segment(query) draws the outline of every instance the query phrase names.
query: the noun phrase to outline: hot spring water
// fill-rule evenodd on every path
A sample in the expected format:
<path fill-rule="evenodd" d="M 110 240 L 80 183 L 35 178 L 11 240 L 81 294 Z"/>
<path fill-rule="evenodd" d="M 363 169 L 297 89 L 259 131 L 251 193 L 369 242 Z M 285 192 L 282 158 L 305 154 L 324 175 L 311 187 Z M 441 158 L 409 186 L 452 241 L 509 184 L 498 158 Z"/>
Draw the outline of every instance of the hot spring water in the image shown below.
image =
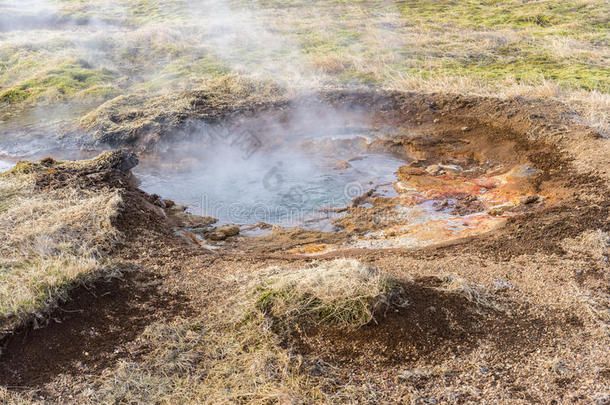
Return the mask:
<path fill-rule="evenodd" d="M 350 204 L 353 198 L 381 185 L 378 192 L 391 192 L 392 186 L 388 184 L 396 181 L 394 173 L 406 161 L 387 154 L 373 153 L 353 145 L 365 145 L 370 139 L 359 134 L 345 134 L 302 139 L 271 150 L 260 150 L 247 157 L 228 145 L 198 149 L 193 145 L 187 158 L 176 164 L 154 164 L 144 161 L 134 170 L 144 191 L 157 194 L 189 207 L 194 214 L 216 217 L 222 223 L 254 224 L 260 221 L 285 226 L 301 226 L 321 229 L 328 225 L 328 220 L 334 214 L 329 209 L 343 207 Z"/>

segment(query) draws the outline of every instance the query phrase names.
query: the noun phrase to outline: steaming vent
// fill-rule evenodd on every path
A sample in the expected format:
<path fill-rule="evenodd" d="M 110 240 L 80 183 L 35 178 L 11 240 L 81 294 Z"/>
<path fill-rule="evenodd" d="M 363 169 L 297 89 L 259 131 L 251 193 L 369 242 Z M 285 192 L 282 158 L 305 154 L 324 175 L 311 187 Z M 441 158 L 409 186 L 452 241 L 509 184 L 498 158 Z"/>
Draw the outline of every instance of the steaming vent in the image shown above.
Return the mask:
<path fill-rule="evenodd" d="M 375 189 L 380 193 L 395 195 L 392 185 L 396 180 L 395 170 L 409 162 L 407 157 L 390 151 L 375 148 L 373 144 L 389 136 L 385 131 L 371 127 L 362 111 L 346 111 L 311 109 L 298 109 L 289 113 L 274 112 L 255 117 L 217 125 L 201 124 L 185 139 L 159 144 L 160 153 L 155 159 L 146 161 L 135 171 L 145 191 L 165 196 L 187 206 L 195 214 L 215 217 L 222 223 L 252 224 L 261 222 L 288 227 L 298 226 L 312 229 L 333 230 L 330 220 L 338 215 L 337 211 L 371 189 Z"/>

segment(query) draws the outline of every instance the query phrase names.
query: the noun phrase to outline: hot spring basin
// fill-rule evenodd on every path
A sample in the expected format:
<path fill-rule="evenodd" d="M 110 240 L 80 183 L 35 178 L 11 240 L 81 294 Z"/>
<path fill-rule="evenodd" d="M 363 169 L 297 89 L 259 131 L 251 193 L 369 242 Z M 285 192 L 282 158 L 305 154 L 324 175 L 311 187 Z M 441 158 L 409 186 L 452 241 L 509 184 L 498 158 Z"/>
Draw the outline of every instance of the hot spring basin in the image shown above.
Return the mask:
<path fill-rule="evenodd" d="M 295 253 L 319 253 L 347 246 L 365 248 L 420 247 L 483 233 L 502 226 L 508 217 L 545 202 L 545 196 L 536 194 L 532 184 L 541 171 L 511 152 L 513 146 L 487 137 L 488 130 L 468 131 L 458 127 L 440 133 L 430 132 L 407 121 L 392 121 L 361 109 L 334 110 L 324 106 L 311 110 L 300 109 L 263 114 L 213 126 L 202 123 L 187 137 L 158 145 L 159 153 L 152 158 L 145 158 L 135 170 L 142 189 L 187 206 L 193 214 L 216 217 L 220 223 L 240 224 L 243 232 L 262 222 L 282 227 L 344 233 L 344 241 L 341 246 L 322 243 L 296 248 Z M 258 236 L 265 232 L 251 233 L 245 235 Z"/>

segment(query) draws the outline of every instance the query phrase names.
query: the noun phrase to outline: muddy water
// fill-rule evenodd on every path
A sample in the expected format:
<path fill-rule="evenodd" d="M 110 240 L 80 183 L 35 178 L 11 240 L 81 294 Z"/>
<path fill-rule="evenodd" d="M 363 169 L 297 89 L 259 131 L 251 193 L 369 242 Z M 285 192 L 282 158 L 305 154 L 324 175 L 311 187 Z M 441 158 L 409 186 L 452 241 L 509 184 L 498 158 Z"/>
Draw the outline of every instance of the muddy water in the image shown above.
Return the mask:
<path fill-rule="evenodd" d="M 297 226 L 314 229 L 332 230 L 331 219 L 337 215 L 331 210 L 349 205 L 354 198 L 373 188 L 396 181 L 395 170 L 408 162 L 390 154 L 372 153 L 366 147 L 370 139 L 359 134 L 323 137 L 305 138 L 272 150 L 253 154 L 246 158 L 229 147 L 220 147 L 191 154 L 181 162 L 172 165 L 144 161 L 135 171 L 143 190 L 157 194 L 188 206 L 191 212 L 201 215 L 213 216 L 223 223 L 253 224 L 261 221 L 288 227 Z M 391 187 L 385 187 L 386 191 L 391 192 Z"/>

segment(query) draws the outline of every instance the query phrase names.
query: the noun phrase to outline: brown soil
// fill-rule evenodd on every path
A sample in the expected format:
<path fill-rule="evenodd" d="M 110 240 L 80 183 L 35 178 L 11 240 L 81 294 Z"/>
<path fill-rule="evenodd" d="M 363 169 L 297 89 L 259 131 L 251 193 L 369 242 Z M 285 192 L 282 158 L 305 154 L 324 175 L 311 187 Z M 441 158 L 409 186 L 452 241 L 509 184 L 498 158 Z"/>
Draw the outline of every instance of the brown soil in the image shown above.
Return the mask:
<path fill-rule="evenodd" d="M 506 312 L 477 304 L 460 295 L 434 289 L 443 285 L 437 277 L 426 277 L 403 285 L 401 295 L 408 300 L 406 306 L 391 305 L 380 310 L 375 316 L 375 321 L 357 330 L 344 330 L 322 325 L 309 325 L 293 333 L 293 340 L 285 344 L 295 344 L 298 352 L 304 354 L 315 354 L 326 361 L 352 369 L 364 368 L 378 371 L 390 367 L 398 367 L 420 362 L 428 364 L 437 364 L 452 356 L 463 355 L 478 346 L 481 340 L 488 340 L 499 346 L 496 350 L 504 356 L 513 356 L 539 347 L 540 341 L 548 331 L 549 325 L 560 320 L 536 319 L 522 310 L 519 316 L 509 316 Z"/>
<path fill-rule="evenodd" d="M 3 355 L 0 364 L 0 381 L 9 388 L 16 389 L 42 386 L 61 374 L 92 374 L 114 364 L 121 358 L 135 358 L 142 354 L 142 350 L 134 350 L 132 343 L 147 325 L 155 321 L 188 315 L 189 309 L 182 296 L 162 294 L 156 288 L 157 282 L 150 276 L 136 270 L 122 278 L 100 281 L 90 287 L 82 286 L 73 290 L 69 301 L 49 315 L 48 324 L 39 328 L 25 327 L 3 341 Z"/>
<path fill-rule="evenodd" d="M 486 399 L 485 391 L 510 386 L 507 392 L 527 402 L 541 400 L 531 392 L 540 390 L 558 400 L 584 401 L 599 392 L 600 381 L 608 382 L 608 373 L 597 363 L 609 355 L 600 348 L 606 337 L 598 338 L 596 320 L 583 310 L 562 303 L 576 283 L 596 297 L 609 293 L 608 259 L 592 258 L 589 253 L 569 253 L 564 242 L 592 229 L 610 232 L 609 152 L 608 141 L 570 120 L 571 115 L 561 105 L 528 100 L 500 100 L 455 96 L 365 92 L 338 92 L 321 95 L 321 99 L 333 106 L 360 106 L 374 112 L 378 125 L 391 125 L 410 134 L 377 146 L 418 157 L 414 168 L 421 168 L 447 155 L 468 168 L 492 160 L 508 166 L 528 162 L 542 171 L 529 186 L 536 193 L 550 196 L 545 203 L 523 208 L 492 232 L 417 249 L 341 249 L 315 257 L 321 260 L 337 257 L 355 257 L 401 278 L 407 274 L 415 279 L 403 287 L 411 305 L 405 308 L 392 307 L 376 315 L 376 322 L 350 333 L 313 324 L 295 332 L 285 344 L 304 356 L 311 365 L 322 359 L 359 383 L 369 380 L 378 385 L 382 398 L 400 399 L 394 388 L 403 385 L 443 397 L 444 387 L 472 386 L 464 400 Z M 48 400 L 65 400 L 71 386 L 59 377 L 83 380 L 115 365 L 120 358 L 136 359 L 147 349 L 139 337 L 145 327 L 158 320 L 185 317 L 224 305 L 234 289 L 224 278 L 279 263 L 301 265 L 312 260 L 293 249 L 339 244 L 349 236 L 365 233 L 379 225 L 353 214 L 360 208 L 354 206 L 343 220 L 343 234 L 298 230 L 278 231 L 261 238 L 231 237 L 214 253 L 199 247 L 196 240 L 176 231 L 154 199 L 137 190 L 123 173 L 79 176 L 85 187 L 95 183 L 121 188 L 127 203 L 116 225 L 126 236 L 124 245 L 109 254 L 119 265 L 133 270 L 123 278 L 74 289 L 70 300 L 51 314 L 48 327 L 37 329 L 27 327 L 6 338 L 0 362 L 0 384 L 11 390 L 35 388 Z M 503 309 L 480 308 L 462 296 L 436 291 L 438 273 L 454 273 L 474 284 L 490 286 L 502 279 L 511 287 L 497 289 L 493 298 Z M 545 360 L 556 355 L 583 367 L 569 376 L 545 374 L 536 377 Z M 178 120 L 163 120 L 147 133 L 147 127 L 136 130 L 137 139 L 157 142 L 164 134 L 189 120 L 188 115 Z M 264 114 L 268 117 L 289 114 L 290 103 L 279 102 L 225 115 L 229 117 Z M 394 377 L 405 368 L 431 367 L 442 363 L 447 372 Z M 41 187 L 60 187 L 67 177 L 50 172 L 41 182 Z M 192 120 L 206 115 L 205 100 L 191 103 Z M 471 368 L 460 368 L 480 354 L 485 358 Z M 578 266 L 580 273 L 565 273 L 562 266 Z M 455 210 L 478 209 L 466 202 Z M 596 359 L 582 360 L 586 353 L 595 353 Z M 155 145 L 138 145 L 151 151 Z M 305 98 L 298 103 L 315 102 Z M 121 139 L 117 131 L 112 140 Z"/>

